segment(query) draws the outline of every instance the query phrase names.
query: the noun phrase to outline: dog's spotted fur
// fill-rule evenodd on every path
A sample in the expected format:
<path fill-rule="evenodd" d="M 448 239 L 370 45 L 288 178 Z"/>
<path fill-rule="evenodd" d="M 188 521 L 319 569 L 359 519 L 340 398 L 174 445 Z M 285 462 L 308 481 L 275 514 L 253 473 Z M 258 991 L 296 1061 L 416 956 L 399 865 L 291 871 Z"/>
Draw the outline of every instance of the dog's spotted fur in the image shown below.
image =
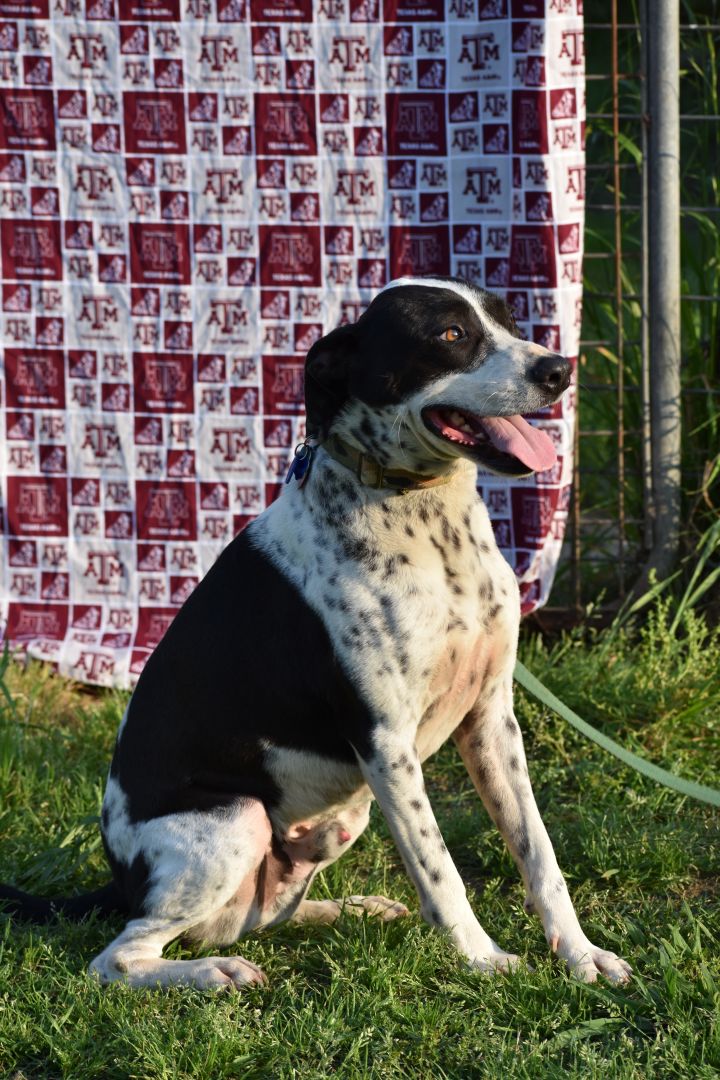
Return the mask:
<path fill-rule="evenodd" d="M 629 968 L 621 959 L 592 945 L 581 929 L 534 800 L 511 696 L 520 606 L 516 578 L 496 547 L 488 515 L 476 492 L 476 456 L 438 437 L 424 424 L 424 409 L 443 402 L 489 417 L 531 412 L 555 399 L 568 381 L 552 390 L 533 371 L 548 352 L 518 338 L 509 310 L 498 299 L 453 279 L 404 279 L 382 292 L 356 326 L 336 329 L 308 354 L 306 388 L 309 427 L 323 440 L 331 432 L 388 467 L 447 478 L 443 486 L 400 493 L 369 489 L 320 446 L 306 485 L 290 484 L 278 500 L 233 541 L 187 603 L 145 668 L 120 731 L 103 809 L 103 835 L 116 882 L 131 911 L 127 927 L 90 966 L 101 981 L 148 985 L 183 982 L 201 986 L 244 985 L 264 978 L 257 968 L 238 957 L 167 962 L 162 947 L 178 935 L 227 945 L 245 932 L 289 918 L 331 920 L 343 909 L 342 901 L 309 902 L 303 899 L 315 873 L 348 848 L 367 824 L 370 801 L 377 798 L 419 896 L 424 919 L 447 932 L 460 953 L 481 970 L 505 969 L 517 963 L 481 929 L 438 827 L 424 786 L 421 763 L 452 734 L 483 801 L 509 845 L 551 947 L 582 978 L 626 980 Z M 478 457 L 487 466 L 509 475 L 527 472 L 520 462 L 488 447 Z M 388 919 L 406 910 L 383 898 L 351 897 L 348 909 L 378 911 Z M 450 349 L 437 337 L 450 323 L 463 328 L 464 338 Z"/>

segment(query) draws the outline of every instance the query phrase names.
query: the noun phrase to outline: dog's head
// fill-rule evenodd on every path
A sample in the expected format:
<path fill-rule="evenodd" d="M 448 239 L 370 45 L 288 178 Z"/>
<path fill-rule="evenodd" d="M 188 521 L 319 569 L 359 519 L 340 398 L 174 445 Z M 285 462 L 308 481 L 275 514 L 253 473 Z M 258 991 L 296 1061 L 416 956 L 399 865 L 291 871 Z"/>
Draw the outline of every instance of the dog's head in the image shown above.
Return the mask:
<path fill-rule="evenodd" d="M 550 439 L 521 417 L 557 401 L 571 381 L 571 364 L 564 358 L 520 337 L 510 310 L 503 300 L 458 278 L 399 278 L 386 287 L 373 301 L 357 323 L 339 327 L 315 343 L 308 354 L 304 375 L 308 432 L 324 440 L 332 431 L 387 466 L 431 472 L 439 463 L 463 456 L 498 474 L 515 477 L 550 468 L 556 458 Z"/>

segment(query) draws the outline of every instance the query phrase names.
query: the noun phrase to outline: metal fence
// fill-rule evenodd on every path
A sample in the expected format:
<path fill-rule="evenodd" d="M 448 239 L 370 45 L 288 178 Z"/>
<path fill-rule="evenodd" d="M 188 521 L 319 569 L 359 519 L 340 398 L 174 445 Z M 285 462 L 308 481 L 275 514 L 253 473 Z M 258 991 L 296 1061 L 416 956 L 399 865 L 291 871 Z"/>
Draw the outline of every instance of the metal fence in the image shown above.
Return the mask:
<path fill-rule="evenodd" d="M 720 296 L 720 192 L 716 178 L 720 129 L 715 48 L 720 51 L 720 3 L 684 4 L 681 13 L 679 0 L 640 0 L 639 4 L 614 0 L 585 0 L 588 112 L 584 315 L 578 378 L 579 422 L 576 436 L 575 477 L 567 540 L 551 604 L 539 617 L 541 622 L 581 614 L 588 603 L 612 607 L 633 588 L 644 584 L 652 567 L 662 578 L 705 510 L 712 513 L 711 465 L 718 448 L 720 334 L 718 319 Z"/>

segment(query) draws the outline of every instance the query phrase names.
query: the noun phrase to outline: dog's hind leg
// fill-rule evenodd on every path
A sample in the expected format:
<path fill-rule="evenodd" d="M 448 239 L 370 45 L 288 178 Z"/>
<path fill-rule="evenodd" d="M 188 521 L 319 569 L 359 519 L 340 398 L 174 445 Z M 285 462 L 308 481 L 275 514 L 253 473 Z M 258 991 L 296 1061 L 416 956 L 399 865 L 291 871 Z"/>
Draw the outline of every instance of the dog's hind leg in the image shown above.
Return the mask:
<path fill-rule="evenodd" d="M 162 948 L 186 929 L 184 922 L 174 922 L 160 918 L 130 920 L 123 932 L 90 964 L 90 972 L 104 984 L 120 981 L 134 987 L 165 987 L 173 985 L 184 985 L 204 989 L 217 989 L 240 988 L 245 985 L 266 982 L 265 977 L 260 968 L 239 956 L 216 956 L 199 959 L 175 961 L 162 958 Z"/>
<path fill-rule="evenodd" d="M 512 692 L 512 673 L 500 675 L 456 731 L 454 736 L 469 773 L 489 813 L 501 832 L 521 872 L 526 890 L 526 909 L 537 913 L 541 918 L 548 943 L 556 954 L 565 960 L 570 971 L 584 981 L 593 982 L 600 973 L 615 983 L 627 982 L 631 971 L 629 965 L 613 953 L 594 946 L 582 931 L 549 837 L 537 807 L 527 769 L 521 732 L 513 711 Z"/>
<path fill-rule="evenodd" d="M 241 892 L 244 897 L 243 911 L 236 911 L 235 928 L 241 932 L 253 924 L 253 890 L 247 888 L 267 852 L 271 836 L 270 822 L 263 806 L 258 800 L 239 800 L 235 805 L 214 811 L 180 813 L 135 824 L 120 820 L 123 811 L 117 809 L 106 830 L 106 841 L 121 874 L 132 888 L 131 909 L 133 916 L 121 934 L 90 964 L 90 971 L 104 984 L 120 980 L 134 987 L 184 985 L 210 989 L 239 987 L 265 981 L 260 968 L 238 956 L 218 956 L 192 960 L 169 960 L 162 957 L 163 946 L 181 935 L 204 936 L 193 932 L 195 928 L 223 923 L 223 912 Z"/>

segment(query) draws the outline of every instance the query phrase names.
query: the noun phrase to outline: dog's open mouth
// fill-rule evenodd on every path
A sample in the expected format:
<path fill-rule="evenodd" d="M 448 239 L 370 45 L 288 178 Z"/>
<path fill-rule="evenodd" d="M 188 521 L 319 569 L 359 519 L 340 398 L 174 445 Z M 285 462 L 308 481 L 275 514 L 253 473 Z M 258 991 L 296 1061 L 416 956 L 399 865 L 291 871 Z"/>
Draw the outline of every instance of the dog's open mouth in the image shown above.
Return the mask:
<path fill-rule="evenodd" d="M 424 410 L 423 417 L 425 424 L 432 433 L 462 447 L 481 463 L 496 471 L 512 475 L 519 475 L 544 471 L 552 467 L 557 460 L 554 445 L 548 435 L 531 425 L 521 415 L 484 417 L 453 406 L 437 406 Z"/>

